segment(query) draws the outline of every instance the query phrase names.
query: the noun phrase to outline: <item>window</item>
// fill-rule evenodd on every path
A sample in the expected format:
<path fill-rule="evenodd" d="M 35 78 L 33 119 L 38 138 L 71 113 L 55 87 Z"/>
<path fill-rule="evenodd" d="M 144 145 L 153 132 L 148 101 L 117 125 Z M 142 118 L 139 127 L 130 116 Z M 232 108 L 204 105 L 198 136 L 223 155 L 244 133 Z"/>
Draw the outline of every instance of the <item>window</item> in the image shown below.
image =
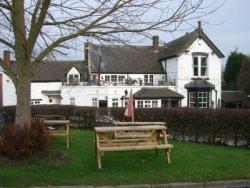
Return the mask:
<path fill-rule="evenodd" d="M 148 75 L 144 75 L 144 83 L 148 83 Z"/>
<path fill-rule="evenodd" d="M 193 69 L 194 73 L 194 76 L 198 76 L 198 57 L 193 57 L 193 65 L 194 71 Z"/>
<path fill-rule="evenodd" d="M 75 105 L 75 97 L 71 97 L 70 99 L 70 103 L 71 105 Z"/>
<path fill-rule="evenodd" d="M 124 99 L 124 107 L 126 107 L 128 102 L 128 99 Z"/>
<path fill-rule="evenodd" d="M 110 80 L 110 75 L 105 75 L 105 81 L 109 82 Z"/>
<path fill-rule="evenodd" d="M 152 102 L 152 106 L 153 108 L 157 108 L 158 106 L 158 101 L 157 100 L 153 100 Z"/>
<path fill-rule="evenodd" d="M 189 92 L 189 107 L 195 107 L 196 99 L 196 93 L 194 92 Z"/>
<path fill-rule="evenodd" d="M 150 108 L 151 106 L 151 101 L 144 101 L 144 107 L 146 108 Z"/>
<path fill-rule="evenodd" d="M 207 92 L 198 92 L 198 100 L 199 108 L 207 108 Z"/>
<path fill-rule="evenodd" d="M 153 75 L 144 75 L 144 83 L 146 84 L 153 85 Z"/>
<path fill-rule="evenodd" d="M 201 57 L 201 76 L 207 76 L 207 57 Z"/>
<path fill-rule="evenodd" d="M 123 82 L 125 78 L 125 76 L 123 74 L 122 76 L 118 76 L 118 80 L 119 82 Z"/>
<path fill-rule="evenodd" d="M 79 75 L 69 75 L 68 80 L 69 85 L 78 85 L 79 81 Z"/>
<path fill-rule="evenodd" d="M 113 82 L 117 82 L 117 75 L 111 75 L 111 81 Z"/>
<path fill-rule="evenodd" d="M 52 103 L 53 102 L 52 98 L 49 98 L 49 103 Z"/>
<path fill-rule="evenodd" d="M 207 76 L 207 57 L 205 56 L 194 56 L 193 59 L 193 72 L 194 76 Z"/>
<path fill-rule="evenodd" d="M 149 81 L 153 86 L 153 75 L 150 75 L 150 79 Z"/>
<path fill-rule="evenodd" d="M 98 99 L 96 98 L 92 98 L 92 106 L 94 107 L 98 107 Z"/>
<path fill-rule="evenodd" d="M 112 101 L 112 107 L 118 107 L 118 98 L 113 98 Z"/>
<path fill-rule="evenodd" d="M 138 100 L 137 102 L 137 106 L 138 108 L 142 108 L 143 106 L 143 101 L 142 100 Z"/>

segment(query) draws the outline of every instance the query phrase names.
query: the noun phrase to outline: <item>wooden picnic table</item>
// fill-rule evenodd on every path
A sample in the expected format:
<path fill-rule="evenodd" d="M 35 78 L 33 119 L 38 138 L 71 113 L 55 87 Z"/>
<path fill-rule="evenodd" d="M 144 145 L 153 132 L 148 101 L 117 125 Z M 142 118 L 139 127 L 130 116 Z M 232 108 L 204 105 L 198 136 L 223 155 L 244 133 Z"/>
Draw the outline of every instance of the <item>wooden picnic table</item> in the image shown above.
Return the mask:
<path fill-rule="evenodd" d="M 52 136 L 65 136 L 66 138 L 66 142 L 67 148 L 69 148 L 69 144 L 70 130 L 70 126 L 69 128 L 70 121 L 68 120 L 43 120 L 44 124 L 49 126 L 49 131 Z M 60 125 L 60 128 L 58 129 L 54 129 L 55 124 L 56 125 Z"/>
<path fill-rule="evenodd" d="M 105 127 L 94 127 L 95 133 L 95 152 L 98 163 L 98 168 L 101 169 L 102 165 L 101 157 L 104 156 L 104 152 L 109 151 L 118 151 L 141 150 L 155 150 L 156 152 L 161 149 L 165 150 L 166 154 L 166 161 L 170 164 L 170 152 L 173 146 L 168 143 L 167 127 L 162 125 L 152 125 L 148 126 L 127 126 Z M 118 131 L 151 131 L 149 136 L 145 138 L 132 137 L 121 139 L 117 139 L 114 137 L 114 133 Z M 160 138 L 161 133 L 163 135 L 163 139 Z M 113 133 L 113 137 L 112 136 Z"/>
<path fill-rule="evenodd" d="M 115 133 L 115 137 L 116 139 L 131 138 L 131 137 L 136 138 L 134 137 L 141 138 L 145 138 L 150 136 L 152 132 L 152 130 L 142 130 L 144 131 L 138 130 L 134 130 L 132 131 L 116 131 Z M 113 122 L 114 126 L 150 126 L 154 125 L 161 126 L 166 126 L 166 123 L 164 122 Z"/>

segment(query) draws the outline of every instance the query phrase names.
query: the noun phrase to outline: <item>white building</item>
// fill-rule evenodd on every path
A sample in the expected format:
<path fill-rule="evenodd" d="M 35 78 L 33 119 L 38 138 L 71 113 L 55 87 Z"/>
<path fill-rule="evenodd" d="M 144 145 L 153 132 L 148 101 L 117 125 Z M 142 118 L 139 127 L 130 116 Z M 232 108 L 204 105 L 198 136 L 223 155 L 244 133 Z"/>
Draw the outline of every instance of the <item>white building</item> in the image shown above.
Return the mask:
<path fill-rule="evenodd" d="M 43 62 L 39 66 L 33 77 L 31 87 L 31 102 L 33 105 L 40 104 L 69 104 L 81 106 L 114 107 L 121 107 L 126 105 L 126 101 L 130 90 L 134 93 L 135 103 L 135 107 L 168 107 L 177 106 L 188 107 L 213 108 L 220 107 L 221 95 L 221 63 L 224 56 L 220 51 L 205 34 L 199 24 L 198 29 L 160 47 L 158 35 L 153 37 L 153 46 L 105 46 L 85 43 L 85 61 L 73 61 L 75 62 L 57 61 Z M 0 101 L 2 106 L 12 105 L 16 105 L 15 89 L 12 82 L 5 73 L 1 71 L 0 82 Z M 10 61 L 8 51 L 4 51 L 4 61 L 9 62 L 9 66 L 15 71 L 15 61 Z"/>

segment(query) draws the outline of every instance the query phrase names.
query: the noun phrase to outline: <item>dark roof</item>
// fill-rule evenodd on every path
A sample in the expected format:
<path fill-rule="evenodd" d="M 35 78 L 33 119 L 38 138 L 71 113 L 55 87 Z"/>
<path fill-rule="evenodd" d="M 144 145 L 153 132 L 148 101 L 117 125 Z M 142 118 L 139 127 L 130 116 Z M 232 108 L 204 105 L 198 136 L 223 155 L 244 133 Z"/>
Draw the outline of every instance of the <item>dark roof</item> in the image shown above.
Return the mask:
<path fill-rule="evenodd" d="M 145 73 L 164 74 L 164 70 L 162 66 L 158 61 L 158 57 L 159 53 L 153 52 L 153 48 L 150 46 L 129 46 L 125 45 L 121 46 L 114 45 L 110 46 L 100 45 L 92 45 L 90 52 L 91 72 L 96 73 L 100 72 L 103 73 L 119 73 L 124 74 L 129 73 L 140 74 Z M 99 54 L 101 54 L 101 58 L 100 71 L 99 66 L 100 58 Z"/>
<path fill-rule="evenodd" d="M 185 86 L 186 89 L 215 89 L 215 86 L 207 81 L 203 79 L 196 79 L 187 84 Z"/>
<path fill-rule="evenodd" d="M 47 95 L 61 95 L 61 90 L 42 90 L 41 93 Z"/>
<path fill-rule="evenodd" d="M 223 58 L 224 56 L 222 53 L 207 36 L 203 31 L 202 29 L 197 29 L 193 31 L 193 32 L 185 34 L 185 35 L 170 42 L 166 44 L 160 48 L 160 56 L 159 58 L 160 60 L 178 56 L 182 54 L 198 37 L 202 38 L 214 52 L 218 57 Z"/>
<path fill-rule="evenodd" d="M 245 92 L 241 91 L 222 91 L 221 94 L 221 100 L 225 102 L 243 102 L 246 98 Z"/>
<path fill-rule="evenodd" d="M 40 63 L 36 69 L 36 70 L 32 78 L 32 82 L 46 82 L 63 81 L 65 78 L 65 74 L 67 74 L 70 69 L 74 67 L 80 72 L 80 74 L 84 75 L 84 65 L 83 61 L 45 61 L 41 63 Z M 11 69 L 16 73 L 16 63 L 15 61 L 11 61 L 10 64 Z"/>
<path fill-rule="evenodd" d="M 167 88 L 142 88 L 134 94 L 134 98 L 137 99 L 161 99 L 172 98 L 176 98 L 180 99 L 184 98 L 184 96 L 174 91 Z"/>

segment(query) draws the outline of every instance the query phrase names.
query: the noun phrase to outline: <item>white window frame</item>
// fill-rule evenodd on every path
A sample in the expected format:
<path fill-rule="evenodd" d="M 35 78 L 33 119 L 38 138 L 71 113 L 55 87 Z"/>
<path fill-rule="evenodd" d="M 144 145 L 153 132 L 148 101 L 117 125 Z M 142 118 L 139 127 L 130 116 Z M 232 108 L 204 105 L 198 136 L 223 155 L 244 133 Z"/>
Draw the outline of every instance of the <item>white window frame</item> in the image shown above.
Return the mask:
<path fill-rule="evenodd" d="M 137 100 L 137 108 L 143 108 L 143 104 L 144 104 L 143 100 Z"/>
<path fill-rule="evenodd" d="M 153 86 L 154 75 L 152 74 L 147 74 L 145 75 L 144 76 L 144 84 L 152 84 Z"/>
<path fill-rule="evenodd" d="M 151 102 L 151 100 L 144 100 L 144 107 L 147 108 L 151 108 L 152 107 Z"/>
<path fill-rule="evenodd" d="M 198 107 L 201 108 L 207 108 L 208 106 L 207 107 L 208 103 L 207 105 L 208 101 L 208 92 L 198 92 L 197 101 L 198 99 Z"/>
<path fill-rule="evenodd" d="M 193 76 L 196 77 L 208 77 L 208 56 L 202 55 L 193 55 L 193 59 L 192 57 L 193 63 Z M 206 60 L 206 66 L 202 66 L 202 62 L 201 64 L 203 58 L 207 59 Z M 202 71 L 202 68 L 206 68 L 205 75 L 200 74 L 202 73 L 201 69 Z M 194 63 L 194 59 L 197 58 L 198 62 L 198 63 L 196 66 Z M 195 71 L 194 70 L 196 67 L 198 70 L 197 74 L 199 75 L 195 75 Z"/>
<path fill-rule="evenodd" d="M 95 107 L 99 107 L 99 102 L 97 97 L 93 97 L 92 100 L 92 106 Z"/>
<path fill-rule="evenodd" d="M 70 105 L 75 105 L 75 97 L 70 97 Z"/>
<path fill-rule="evenodd" d="M 106 82 L 110 82 L 110 78 L 111 80 L 110 75 L 105 75 L 105 80 Z"/>
<path fill-rule="evenodd" d="M 189 92 L 189 107 L 195 107 L 196 99 L 196 92 Z M 191 94 L 193 94 L 195 95 L 191 97 Z M 194 99 L 194 101 L 191 101 L 191 99 Z"/>
<path fill-rule="evenodd" d="M 125 75 L 118 75 L 118 82 L 124 82 L 125 78 Z"/>
<path fill-rule="evenodd" d="M 152 108 L 158 108 L 158 100 L 152 100 Z"/>
<path fill-rule="evenodd" d="M 112 98 L 112 107 L 118 107 L 118 100 L 120 99 L 116 98 Z"/>
<path fill-rule="evenodd" d="M 111 75 L 111 82 L 117 82 L 117 75 Z"/>

